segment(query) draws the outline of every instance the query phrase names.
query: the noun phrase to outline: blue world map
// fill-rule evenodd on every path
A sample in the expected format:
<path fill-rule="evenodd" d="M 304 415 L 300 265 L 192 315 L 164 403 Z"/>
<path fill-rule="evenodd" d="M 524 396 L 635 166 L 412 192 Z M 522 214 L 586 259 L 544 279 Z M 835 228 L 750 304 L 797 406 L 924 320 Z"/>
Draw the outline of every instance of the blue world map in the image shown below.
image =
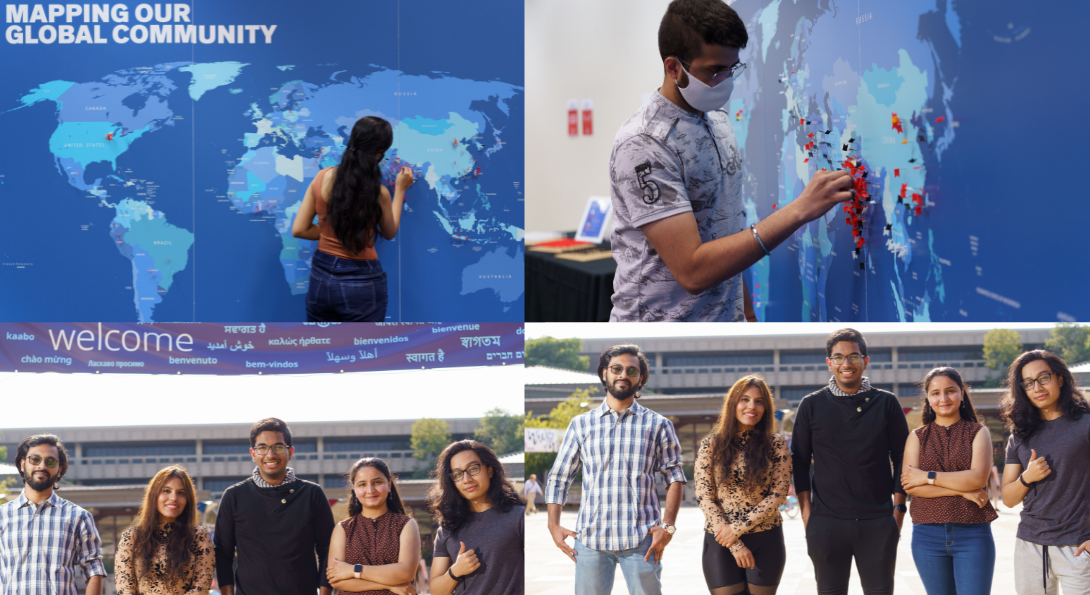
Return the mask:
<path fill-rule="evenodd" d="M 1083 265 L 1075 276 L 1035 274 L 1043 265 L 1040 252 L 1024 249 L 1043 240 L 1063 254 L 1090 214 L 1085 201 L 1068 200 L 1074 188 L 1069 178 L 1031 173 L 1070 171 L 1080 150 L 1069 137 L 1048 132 L 1066 127 L 1061 115 L 1081 112 L 1077 101 L 1028 81 L 1060 80 L 1086 91 L 1086 79 L 1067 70 L 1057 56 L 1067 55 L 1078 36 L 1067 18 L 1042 19 L 1027 6 L 1007 1 L 984 4 L 938 0 L 837 2 L 830 0 L 741 0 L 731 4 L 745 22 L 751 38 L 739 58 L 748 65 L 726 106 L 743 155 L 745 204 L 749 223 L 754 223 L 797 198 L 817 170 L 849 169 L 862 198 L 798 229 L 793 238 L 746 272 L 746 279 L 759 321 L 908 321 L 1085 320 L 1090 312 L 1082 293 L 1090 284 Z M 1050 196 L 1063 213 L 1026 207 L 1029 196 Z M 1018 280 L 1015 270 L 1033 281 Z"/>
<path fill-rule="evenodd" d="M 418 179 L 407 194 L 399 236 L 376 246 L 390 287 L 387 321 L 523 319 L 523 87 L 521 6 L 495 3 L 484 21 L 446 4 L 424 3 L 417 17 L 399 19 L 397 2 L 344 8 L 344 22 L 370 23 L 366 38 L 346 32 L 315 35 L 329 27 L 328 17 L 288 9 L 288 3 L 245 3 L 201 10 L 201 23 L 250 22 L 246 9 L 281 15 L 271 44 L 207 45 L 111 45 L 107 47 L 15 46 L 4 69 L 8 75 L 0 122 L 21 148 L 4 160 L 0 195 L 18 224 L 0 238 L 0 284 L 28 290 L 5 293 L 0 306 L 7 320 L 132 320 L 140 322 L 302 320 L 315 242 L 291 237 L 292 222 L 308 186 L 322 168 L 338 165 L 354 121 L 369 114 L 387 119 L 394 127 L 394 142 L 381 166 L 388 187 L 398 166 L 412 166 Z M 484 60 L 464 36 L 473 30 L 508 49 Z M 443 52 L 422 51 L 417 38 L 444 46 Z"/>

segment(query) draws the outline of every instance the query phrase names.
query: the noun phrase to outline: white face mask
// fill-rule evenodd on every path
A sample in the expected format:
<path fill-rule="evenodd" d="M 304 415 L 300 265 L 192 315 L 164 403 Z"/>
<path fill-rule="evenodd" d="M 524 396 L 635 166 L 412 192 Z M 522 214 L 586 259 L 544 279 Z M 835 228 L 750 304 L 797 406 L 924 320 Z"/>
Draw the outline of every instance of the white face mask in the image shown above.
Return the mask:
<path fill-rule="evenodd" d="M 705 112 L 716 110 L 722 107 L 729 101 L 733 88 L 733 79 L 729 78 L 715 87 L 710 87 L 689 73 L 682 64 L 681 69 L 688 75 L 689 85 L 685 88 L 678 87 L 679 92 L 688 104 L 698 111 Z M 677 85 L 677 79 L 674 84 Z"/>

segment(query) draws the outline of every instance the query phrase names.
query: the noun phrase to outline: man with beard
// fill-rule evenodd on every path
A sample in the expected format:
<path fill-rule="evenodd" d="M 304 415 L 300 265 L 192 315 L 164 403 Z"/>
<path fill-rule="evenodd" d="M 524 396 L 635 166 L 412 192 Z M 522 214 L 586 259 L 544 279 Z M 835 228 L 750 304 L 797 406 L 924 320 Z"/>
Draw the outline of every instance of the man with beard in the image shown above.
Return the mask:
<path fill-rule="evenodd" d="M 24 483 L 24 490 L 18 499 L 0 506 L 0 591 L 6 595 L 77 595 L 75 566 L 80 566 L 85 574 L 87 595 L 100 595 L 106 571 L 102 562 L 101 541 L 91 513 L 57 495 L 54 489 L 68 469 L 68 455 L 59 437 L 49 434 L 27 437 L 18 446 L 15 464 Z"/>
<path fill-rule="evenodd" d="M 334 520 L 330 505 L 321 487 L 314 483 L 296 478 L 294 470 L 287 466 L 294 452 L 290 430 L 285 422 L 275 418 L 267 418 L 255 423 L 250 432 L 251 454 L 257 466 L 251 477 L 224 491 L 215 525 L 214 542 L 217 576 L 223 595 L 276 593 L 284 595 L 314 595 L 319 588 L 322 595 L 330 595 L 332 590 L 325 573 L 330 540 L 334 527 Z"/>
<path fill-rule="evenodd" d="M 672 423 L 664 417 L 637 404 L 638 392 L 649 379 L 648 361 L 640 348 L 634 345 L 618 345 L 605 350 L 600 357 L 597 372 L 608 393 L 602 406 L 573 418 L 568 427 L 547 484 L 548 527 L 556 545 L 576 563 L 575 595 L 604 595 L 611 592 L 617 564 L 621 567 L 631 595 L 659 595 L 663 552 L 675 533 L 674 525 L 686 480 L 682 467 L 681 448 Z M 560 526 L 560 515 L 569 487 L 581 468 L 583 472 L 582 495 L 575 531 Z M 668 486 L 666 506 L 661 521 L 654 475 L 656 471 L 662 474 Z M 567 537 L 574 537 L 573 548 L 564 541 Z"/>
<path fill-rule="evenodd" d="M 846 327 L 831 334 L 826 343 L 828 368 L 834 374 L 826 387 L 802 399 L 796 414 L 791 445 L 794 481 L 806 534 L 809 555 L 814 563 L 818 593 L 822 595 L 847 595 L 853 556 L 865 595 L 893 594 L 898 539 L 906 508 L 906 495 L 900 481 L 903 456 L 909 430 L 903 409 L 892 393 L 874 388 L 863 374 L 869 361 L 866 342 L 862 334 Z"/>

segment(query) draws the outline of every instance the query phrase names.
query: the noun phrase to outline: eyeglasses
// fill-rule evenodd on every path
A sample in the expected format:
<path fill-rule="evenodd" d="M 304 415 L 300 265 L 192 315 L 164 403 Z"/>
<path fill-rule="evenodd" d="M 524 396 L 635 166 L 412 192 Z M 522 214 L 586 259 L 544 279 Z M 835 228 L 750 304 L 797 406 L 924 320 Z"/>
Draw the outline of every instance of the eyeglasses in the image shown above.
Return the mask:
<path fill-rule="evenodd" d="M 859 364 L 864 358 L 864 356 L 857 354 L 852 354 L 847 356 L 838 355 L 830 357 L 829 361 L 835 365 L 841 365 L 846 361 L 853 365 Z"/>
<path fill-rule="evenodd" d="M 713 74 L 708 86 L 713 88 L 729 79 L 737 80 L 746 67 L 746 63 L 739 62 L 727 69 L 719 71 Z M 675 56 L 678 61 L 687 66 L 688 70 L 692 71 L 691 65 L 683 60 Z"/>
<path fill-rule="evenodd" d="M 482 465 L 478 463 L 472 463 L 463 470 L 456 470 L 449 474 L 454 483 L 462 480 L 464 474 L 468 474 L 470 476 L 476 476 L 481 473 Z"/>
<path fill-rule="evenodd" d="M 282 455 L 289 451 L 290 447 L 278 444 L 271 447 L 267 446 L 259 446 L 254 448 L 253 450 L 256 455 L 263 456 L 267 454 L 271 450 L 274 455 Z"/>
<path fill-rule="evenodd" d="M 51 469 L 56 468 L 59 464 L 59 459 L 52 457 L 48 457 L 44 459 L 46 467 Z M 40 455 L 31 455 L 25 458 L 31 465 L 36 466 L 42 463 L 43 459 Z"/>
<path fill-rule="evenodd" d="M 615 375 L 619 375 L 623 373 L 630 377 L 636 377 L 640 375 L 640 371 L 639 368 L 631 366 L 627 367 L 617 364 L 613 365 L 609 366 L 609 370 Z"/>
<path fill-rule="evenodd" d="M 1035 383 L 1039 384 L 1043 387 L 1049 385 L 1054 375 L 1053 373 L 1043 373 L 1035 379 L 1028 379 L 1023 381 L 1022 385 L 1027 392 L 1033 389 Z"/>

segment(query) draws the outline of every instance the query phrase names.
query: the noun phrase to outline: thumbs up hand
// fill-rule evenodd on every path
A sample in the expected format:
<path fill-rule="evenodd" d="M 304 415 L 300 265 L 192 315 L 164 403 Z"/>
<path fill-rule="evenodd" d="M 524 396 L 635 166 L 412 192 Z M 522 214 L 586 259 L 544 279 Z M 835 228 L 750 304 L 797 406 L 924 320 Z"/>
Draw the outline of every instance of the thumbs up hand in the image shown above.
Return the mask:
<path fill-rule="evenodd" d="M 1038 457 L 1036 453 L 1035 449 L 1031 449 L 1031 456 L 1030 461 L 1026 468 L 1022 474 L 1022 478 L 1028 483 L 1032 483 L 1040 481 L 1046 477 L 1051 473 L 1051 469 L 1044 456 Z"/>
<path fill-rule="evenodd" d="M 459 578 L 463 577 L 473 572 L 480 567 L 480 563 L 473 549 L 467 551 L 464 542 L 460 542 L 460 548 L 456 560 L 451 569 L 453 575 Z"/>

